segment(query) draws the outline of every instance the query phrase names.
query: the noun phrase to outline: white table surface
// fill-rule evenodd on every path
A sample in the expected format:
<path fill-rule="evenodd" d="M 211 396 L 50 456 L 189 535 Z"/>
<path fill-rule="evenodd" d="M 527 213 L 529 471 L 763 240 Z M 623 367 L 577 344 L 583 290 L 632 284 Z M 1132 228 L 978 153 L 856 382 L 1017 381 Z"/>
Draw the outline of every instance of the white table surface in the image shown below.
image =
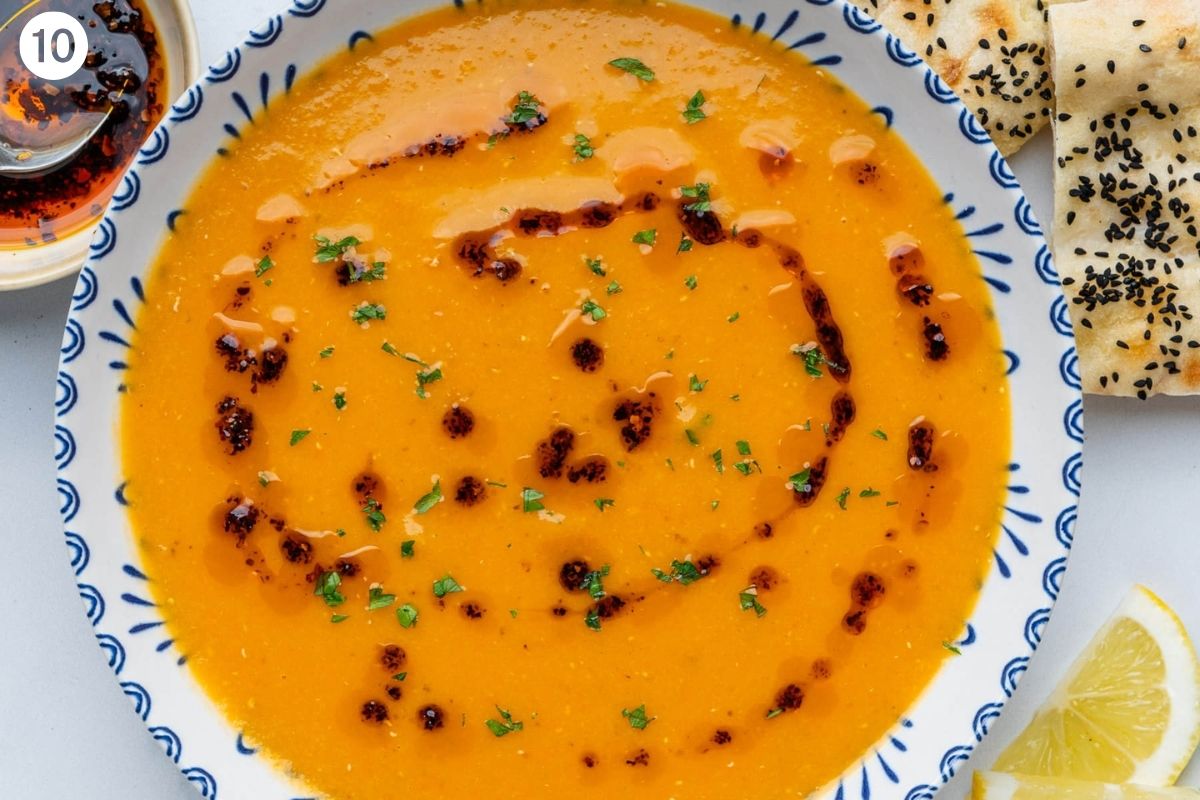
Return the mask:
<path fill-rule="evenodd" d="M 61 533 L 52 454 L 52 415 L 60 336 L 74 280 L 0 297 L 0 539 L 5 562 L 0 569 L 0 797 L 10 800 L 195 800 L 195 793 L 152 740 L 102 658 L 78 598 Z M 1158 399 L 1145 403 L 1091 397 L 1084 403 L 1087 432 L 1083 491 L 1070 566 L 1056 610 L 1021 687 L 986 740 L 941 797 L 962 798 L 971 768 L 985 768 L 1005 742 L 1021 728 L 1089 637 L 1135 581 L 1151 586 L 1176 608 L 1193 632 L 1200 636 L 1200 525 L 1200 400 Z M 193 0 L 205 63 L 211 62 L 280 4 L 277 0 Z M 1043 222 L 1049 222 L 1051 151 L 1049 137 L 1044 134 L 1011 162 Z M 1200 763 L 1194 762 L 1182 781 L 1200 785 Z"/>

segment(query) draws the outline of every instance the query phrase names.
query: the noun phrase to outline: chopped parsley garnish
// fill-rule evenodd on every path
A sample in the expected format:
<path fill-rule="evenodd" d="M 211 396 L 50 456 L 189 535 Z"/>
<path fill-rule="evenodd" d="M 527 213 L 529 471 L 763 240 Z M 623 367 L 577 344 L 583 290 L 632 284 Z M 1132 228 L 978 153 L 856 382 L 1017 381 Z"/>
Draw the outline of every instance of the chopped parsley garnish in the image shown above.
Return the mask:
<path fill-rule="evenodd" d="M 643 730 L 657 717 L 648 717 L 646 711 L 645 704 L 633 709 L 623 709 L 621 713 L 624 718 L 627 719 L 631 727 L 638 730 Z"/>
<path fill-rule="evenodd" d="M 779 707 L 769 709 L 766 715 L 766 719 L 771 719 L 782 714 L 784 710 Z"/>
<path fill-rule="evenodd" d="M 693 199 L 695 202 L 687 204 L 683 207 L 687 211 L 702 214 L 711 211 L 712 205 L 710 197 L 710 184 L 706 183 L 699 183 L 694 185 L 684 186 L 680 189 L 681 195 L 685 198 Z"/>
<path fill-rule="evenodd" d="M 347 403 L 344 389 L 335 392 L 332 399 L 333 404 L 337 410 L 342 410 L 346 407 Z"/>
<path fill-rule="evenodd" d="M 811 474 L 811 469 L 807 468 L 790 476 L 788 483 L 791 487 L 793 491 L 800 492 L 807 492 L 811 490 L 810 480 Z"/>
<path fill-rule="evenodd" d="M 671 569 L 669 573 L 657 568 L 652 568 L 651 572 L 660 582 L 669 583 L 676 581 L 685 586 L 702 579 L 704 575 L 693 562 L 685 560 L 673 560 L 670 565 Z"/>
<path fill-rule="evenodd" d="M 330 620 L 331 623 L 336 624 L 340 623 L 344 621 L 349 618 L 349 615 L 335 613 L 331 615 Z"/>
<path fill-rule="evenodd" d="M 753 610 L 757 617 L 762 617 L 767 613 L 767 609 L 758 601 L 758 591 L 756 586 L 752 585 L 739 593 L 739 602 L 741 610 L 745 611 L 749 610 Z"/>
<path fill-rule="evenodd" d="M 417 396 L 422 399 L 426 399 L 429 395 L 425 387 L 440 380 L 444 377 L 440 367 L 428 368 L 417 371 L 416 376 L 417 385 L 416 390 Z"/>
<path fill-rule="evenodd" d="M 396 614 L 399 623 L 402 627 L 407 629 L 413 627 L 418 620 L 419 612 L 412 604 L 406 603 L 397 608 Z"/>
<path fill-rule="evenodd" d="M 886 433 L 881 429 L 878 428 L 872 431 L 871 435 L 883 441 L 888 441 L 888 437 Z"/>
<path fill-rule="evenodd" d="M 623 288 L 620 283 L 613 279 L 606 288 L 606 293 L 611 296 L 612 295 L 617 294 L 623 291 Z"/>
<path fill-rule="evenodd" d="M 581 161 L 591 159 L 594 155 L 594 149 L 589 138 L 585 134 L 577 133 L 574 138 L 574 151 L 576 159 Z"/>
<path fill-rule="evenodd" d="M 613 507 L 615 504 L 615 500 L 608 498 L 595 498 L 594 503 L 601 513 L 607 508 Z"/>
<path fill-rule="evenodd" d="M 752 454 L 751 448 L 749 442 L 744 440 L 738 440 L 736 443 L 738 453 L 743 456 L 748 456 Z"/>
<path fill-rule="evenodd" d="M 646 229 L 637 232 L 633 237 L 632 241 L 637 244 L 653 247 L 656 243 L 657 239 L 657 229 Z"/>
<path fill-rule="evenodd" d="M 734 464 L 734 468 L 740 473 L 745 476 L 749 476 L 753 471 L 757 470 L 761 472 L 761 468 L 757 460 L 750 458 L 746 458 Z"/>
<path fill-rule="evenodd" d="M 497 705 L 496 708 L 501 718 L 501 720 L 489 719 L 484 722 L 493 735 L 499 738 L 513 732 L 521 731 L 524 723 L 514 720 L 510 712 L 502 708 Z"/>
<path fill-rule="evenodd" d="M 803 359 L 805 363 L 805 370 L 808 375 L 814 378 L 821 378 L 823 374 L 821 366 L 828 363 L 818 347 L 814 344 L 804 346 L 798 345 L 794 345 L 792 349 L 793 354 Z"/>
<path fill-rule="evenodd" d="M 610 66 L 631 74 L 645 82 L 652 82 L 655 78 L 655 72 L 638 59 L 630 57 L 621 57 L 608 62 Z"/>
<path fill-rule="evenodd" d="M 521 494 L 523 512 L 528 513 L 542 511 L 546 507 L 540 502 L 546 495 L 532 488 L 524 487 Z"/>
<path fill-rule="evenodd" d="M 590 271 L 595 275 L 603 277 L 607 275 L 601 258 L 590 259 L 584 259 Z"/>
<path fill-rule="evenodd" d="M 713 511 L 717 510 L 720 504 L 720 500 L 715 499 L 710 502 L 710 506 Z"/>
<path fill-rule="evenodd" d="M 846 504 L 851 492 L 850 487 L 845 487 L 837 496 L 836 500 L 838 505 L 842 510 L 846 510 Z"/>
<path fill-rule="evenodd" d="M 607 312 L 593 300 L 587 299 L 581 304 L 581 312 L 586 316 L 590 316 L 592 320 L 598 322 L 607 317 Z"/>
<path fill-rule="evenodd" d="M 881 492 L 877 491 L 872 488 L 868 487 L 860 491 L 859 496 L 861 498 L 870 498 L 880 496 Z"/>
<path fill-rule="evenodd" d="M 677 254 L 692 251 L 694 243 L 685 233 L 681 235 L 680 243 L 677 248 Z"/>
<path fill-rule="evenodd" d="M 737 322 L 740 318 L 740 312 L 735 312 L 727 317 L 727 322 L 732 323 Z"/>
<path fill-rule="evenodd" d="M 411 540 L 407 540 L 401 544 L 400 550 L 402 558 L 409 559 L 414 557 L 415 553 L 415 541 Z"/>
<path fill-rule="evenodd" d="M 356 265 L 350 265 L 348 272 L 348 279 L 349 283 L 365 282 L 371 282 L 382 280 L 386 277 L 386 264 L 383 262 L 374 262 L 369 268 L 364 266 Z"/>
<path fill-rule="evenodd" d="M 593 600 L 598 600 L 603 598 L 606 594 L 603 585 L 603 579 L 609 575 L 610 571 L 610 565 L 604 565 L 599 569 L 588 572 L 583 578 L 580 587 L 587 591 Z"/>
<path fill-rule="evenodd" d="M 699 446 L 700 441 L 696 433 L 692 429 L 688 428 L 689 429 L 685 429 L 685 435 L 689 442 L 693 446 Z"/>
<path fill-rule="evenodd" d="M 955 655 L 961 656 L 962 652 L 960 648 L 954 644 L 945 640 L 942 644 L 943 648 Z"/>
<path fill-rule="evenodd" d="M 586 626 L 590 629 L 596 631 L 601 631 L 601 621 L 597 609 L 591 607 L 586 613 L 584 621 Z"/>
<path fill-rule="evenodd" d="M 432 590 L 435 597 L 441 598 L 448 594 L 453 593 L 464 592 L 463 588 L 451 575 L 447 574 L 442 578 L 433 582 L 432 586 Z"/>
<path fill-rule="evenodd" d="M 489 479 L 485 481 L 487 485 L 502 489 L 507 488 L 507 484 L 499 481 Z"/>
<path fill-rule="evenodd" d="M 323 391 L 323 386 L 319 383 L 313 380 L 312 387 L 312 391 L 315 393 Z"/>
<path fill-rule="evenodd" d="M 380 304 L 375 304 L 364 301 L 351 312 L 351 319 L 357 324 L 366 324 L 373 320 L 386 320 L 387 314 L 386 308 Z"/>
<path fill-rule="evenodd" d="M 698 376 L 694 374 L 689 374 L 689 388 L 691 392 L 696 393 L 703 392 L 709 380 L 700 380 Z"/>
<path fill-rule="evenodd" d="M 374 611 L 391 606 L 395 602 L 396 596 L 393 594 L 385 594 L 382 587 L 377 585 L 369 588 L 368 611 Z"/>
<path fill-rule="evenodd" d="M 379 532 L 386 521 L 386 517 L 382 511 L 379 503 L 373 498 L 368 498 L 362 509 L 369 527 L 375 532 Z"/>
<path fill-rule="evenodd" d="M 541 114 L 541 101 L 534 95 L 527 91 L 520 91 L 511 113 L 506 121 L 514 125 L 524 125 L 539 118 Z"/>
<path fill-rule="evenodd" d="M 703 109 L 706 99 L 702 91 L 698 90 L 689 100 L 683 113 L 683 117 L 690 126 L 706 119 L 707 115 Z"/>
<path fill-rule="evenodd" d="M 330 607 L 336 607 L 345 602 L 344 596 L 340 593 L 341 577 L 337 571 L 322 572 L 316 582 L 314 594 L 322 597 L 326 605 Z"/>
<path fill-rule="evenodd" d="M 418 499 L 414 505 L 413 509 L 416 514 L 424 514 L 433 509 L 443 498 L 443 492 L 440 484 L 440 480 L 437 480 L 430 491 Z"/>
<path fill-rule="evenodd" d="M 360 240 L 352 235 L 335 242 L 324 236 L 317 235 L 313 237 L 317 244 L 314 261 L 318 263 L 329 263 L 342 258 L 346 251 L 361 244 Z"/>
<path fill-rule="evenodd" d="M 722 450 L 719 448 L 710 454 L 716 470 L 719 474 L 724 472 L 724 467 Z"/>
<path fill-rule="evenodd" d="M 401 355 L 397 349 L 386 340 L 382 344 L 381 349 L 386 353 L 393 356 L 399 356 Z"/>
<path fill-rule="evenodd" d="M 684 282 L 686 287 L 690 290 L 695 290 L 698 285 L 698 280 L 696 275 L 691 275 L 686 278 Z"/>
<path fill-rule="evenodd" d="M 273 268 L 275 265 L 269 255 L 264 255 L 262 259 L 257 264 L 255 270 L 256 277 L 260 277 Z"/>
<path fill-rule="evenodd" d="M 257 474 L 258 481 L 261 487 L 266 487 L 273 481 L 278 479 L 278 477 L 267 471 L 259 471 Z"/>
<path fill-rule="evenodd" d="M 392 679 L 396 681 L 401 682 L 405 681 L 407 676 L 407 672 L 400 672 L 402 673 L 397 673 L 392 676 Z"/>
<path fill-rule="evenodd" d="M 322 349 L 319 353 L 320 358 L 325 359 L 329 358 L 333 355 L 335 351 L 335 347 L 331 345 Z"/>
<path fill-rule="evenodd" d="M 290 441 L 290 446 L 295 446 L 308 436 L 311 432 L 311 429 L 296 429 L 291 432 Z"/>

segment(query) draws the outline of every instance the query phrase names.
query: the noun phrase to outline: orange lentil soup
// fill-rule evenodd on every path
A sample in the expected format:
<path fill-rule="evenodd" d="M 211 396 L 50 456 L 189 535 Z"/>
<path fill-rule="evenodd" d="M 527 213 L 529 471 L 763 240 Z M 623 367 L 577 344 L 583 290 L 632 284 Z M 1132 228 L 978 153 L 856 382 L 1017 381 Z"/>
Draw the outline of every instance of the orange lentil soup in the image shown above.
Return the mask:
<path fill-rule="evenodd" d="M 885 123 L 821 70 L 715 17 L 675 5 L 544 1 L 443 10 L 405 22 L 328 61 L 256 120 L 202 178 L 152 271 L 123 401 L 124 456 L 132 518 L 158 602 L 187 666 L 246 738 L 311 789 L 338 798 L 523 797 L 777 798 L 804 795 L 834 778 L 895 723 L 951 653 L 991 563 L 1008 455 L 1008 405 L 999 336 L 970 246 L 930 177 Z"/>

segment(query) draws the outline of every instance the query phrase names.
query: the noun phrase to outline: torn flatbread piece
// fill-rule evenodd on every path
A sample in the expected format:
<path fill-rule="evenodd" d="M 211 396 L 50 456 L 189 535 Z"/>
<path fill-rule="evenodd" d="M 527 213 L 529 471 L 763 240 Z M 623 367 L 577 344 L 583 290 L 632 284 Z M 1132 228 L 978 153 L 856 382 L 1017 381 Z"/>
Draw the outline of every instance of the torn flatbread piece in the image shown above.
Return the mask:
<path fill-rule="evenodd" d="M 1051 120 L 1053 93 L 1047 50 L 1046 0 L 857 0 L 856 5 L 891 31 L 908 48 L 920 54 L 975 115 L 1005 156 L 1016 152 Z"/>
<path fill-rule="evenodd" d="M 1085 392 L 1146 398 L 1154 394 L 1200 394 L 1200 325 L 1192 310 L 1200 308 L 1200 243 L 1196 215 L 1200 202 L 1200 11 L 1195 0 L 1090 0 L 1053 6 L 1051 13 L 1054 71 L 1057 87 L 1054 245 L 1057 264 L 1074 324 Z"/>

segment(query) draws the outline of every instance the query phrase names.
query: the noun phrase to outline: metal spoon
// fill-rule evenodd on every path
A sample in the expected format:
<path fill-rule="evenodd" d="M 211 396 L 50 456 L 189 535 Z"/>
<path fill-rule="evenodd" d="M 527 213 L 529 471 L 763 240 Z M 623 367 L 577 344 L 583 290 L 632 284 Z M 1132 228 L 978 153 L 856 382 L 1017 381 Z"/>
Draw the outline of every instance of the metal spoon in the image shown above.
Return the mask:
<path fill-rule="evenodd" d="M 25 146 L 12 142 L 0 134 L 0 177 L 13 177 L 26 176 L 48 171 L 71 160 L 83 149 L 106 122 L 112 111 L 112 106 L 103 113 L 76 114 L 64 127 L 65 133 L 55 141 L 37 146 Z"/>

